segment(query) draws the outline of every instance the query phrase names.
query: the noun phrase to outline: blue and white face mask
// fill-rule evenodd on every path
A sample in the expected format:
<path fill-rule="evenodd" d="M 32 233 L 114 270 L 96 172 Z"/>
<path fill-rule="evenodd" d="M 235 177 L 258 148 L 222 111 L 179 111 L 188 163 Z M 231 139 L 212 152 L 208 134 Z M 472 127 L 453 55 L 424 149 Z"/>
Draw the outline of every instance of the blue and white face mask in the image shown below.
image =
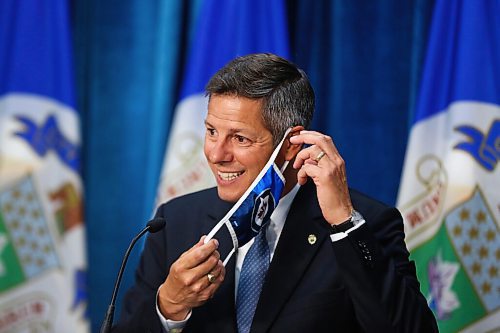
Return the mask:
<path fill-rule="evenodd" d="M 232 238 L 233 244 L 233 248 L 224 261 L 224 266 L 238 248 L 239 247 L 245 245 L 259 233 L 263 225 L 267 223 L 272 213 L 278 204 L 282 194 L 285 184 L 283 173 L 289 162 L 285 161 L 281 169 L 275 164 L 275 160 L 282 146 L 285 139 L 290 131 L 290 129 L 286 131 L 283 138 L 272 154 L 265 166 L 243 195 L 231 209 L 217 224 L 210 232 L 205 239 L 205 243 L 212 239 L 222 226 L 226 226 Z"/>

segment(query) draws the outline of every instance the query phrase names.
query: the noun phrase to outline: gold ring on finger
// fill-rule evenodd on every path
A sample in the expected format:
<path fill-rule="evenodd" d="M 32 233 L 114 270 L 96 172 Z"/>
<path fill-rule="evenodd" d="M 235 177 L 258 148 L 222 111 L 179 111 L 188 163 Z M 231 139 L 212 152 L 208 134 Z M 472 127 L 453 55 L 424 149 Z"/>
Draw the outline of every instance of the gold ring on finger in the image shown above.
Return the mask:
<path fill-rule="evenodd" d="M 314 161 L 318 162 L 317 163 L 326 155 L 324 151 L 320 151 L 320 152 L 314 159 Z"/>
<path fill-rule="evenodd" d="M 207 276 L 209 283 L 214 283 L 216 280 L 216 276 L 214 274 L 210 273 L 208 273 Z"/>

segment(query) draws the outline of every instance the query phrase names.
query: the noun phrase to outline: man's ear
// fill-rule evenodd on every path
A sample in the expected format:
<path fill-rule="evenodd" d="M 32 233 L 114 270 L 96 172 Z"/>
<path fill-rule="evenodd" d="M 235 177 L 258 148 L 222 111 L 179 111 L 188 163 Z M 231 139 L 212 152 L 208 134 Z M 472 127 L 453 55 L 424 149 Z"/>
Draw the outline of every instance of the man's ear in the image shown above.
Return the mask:
<path fill-rule="evenodd" d="M 291 137 L 300 134 L 300 132 L 304 130 L 304 126 L 294 126 L 288 135 L 287 140 L 286 138 L 286 143 L 285 160 L 289 161 L 293 160 L 298 153 L 302 148 L 302 144 L 292 144 L 289 139 Z"/>

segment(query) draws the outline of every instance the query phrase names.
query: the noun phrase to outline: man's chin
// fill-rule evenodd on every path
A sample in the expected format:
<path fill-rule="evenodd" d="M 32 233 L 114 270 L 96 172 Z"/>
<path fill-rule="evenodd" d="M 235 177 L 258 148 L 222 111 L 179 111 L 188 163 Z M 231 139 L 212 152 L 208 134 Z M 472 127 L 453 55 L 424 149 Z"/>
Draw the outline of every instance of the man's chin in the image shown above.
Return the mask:
<path fill-rule="evenodd" d="M 234 193 L 230 193 L 230 191 L 226 190 L 221 190 L 219 187 L 218 189 L 218 195 L 221 200 L 228 202 L 235 203 L 238 201 L 242 194 L 239 195 Z"/>

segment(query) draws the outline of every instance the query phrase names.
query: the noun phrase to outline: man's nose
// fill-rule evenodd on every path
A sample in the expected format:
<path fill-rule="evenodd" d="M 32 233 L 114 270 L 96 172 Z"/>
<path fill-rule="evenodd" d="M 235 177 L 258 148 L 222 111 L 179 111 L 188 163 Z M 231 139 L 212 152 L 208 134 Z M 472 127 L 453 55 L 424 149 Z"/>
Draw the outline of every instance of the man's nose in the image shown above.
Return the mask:
<path fill-rule="evenodd" d="M 230 144 L 227 143 L 226 140 L 218 140 L 213 143 L 213 144 L 210 151 L 210 155 L 209 155 L 212 163 L 218 163 L 227 162 L 231 161 L 232 157 L 232 154 Z"/>

